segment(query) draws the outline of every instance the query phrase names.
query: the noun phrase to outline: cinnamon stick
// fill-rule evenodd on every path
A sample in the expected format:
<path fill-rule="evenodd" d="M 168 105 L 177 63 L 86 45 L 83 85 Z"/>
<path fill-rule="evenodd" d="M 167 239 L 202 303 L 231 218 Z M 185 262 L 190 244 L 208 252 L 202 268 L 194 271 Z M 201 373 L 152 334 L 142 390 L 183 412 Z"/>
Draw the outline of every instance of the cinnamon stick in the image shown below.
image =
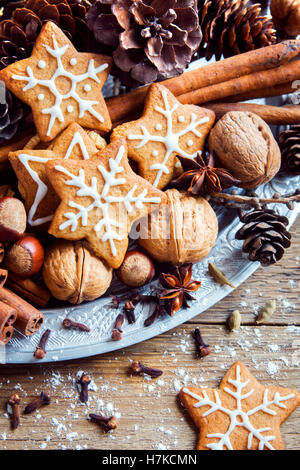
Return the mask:
<path fill-rule="evenodd" d="M 225 114 L 230 111 L 246 111 L 252 112 L 258 115 L 266 122 L 273 125 L 277 125 L 300 124 L 300 106 L 286 106 L 278 107 L 276 106 L 262 105 L 250 103 L 210 103 L 205 105 L 209 109 L 213 110 L 215 112 L 217 119 L 221 118 Z"/>
<path fill-rule="evenodd" d="M 17 313 L 15 309 L 7 304 L 1 301 L 0 302 L 0 343 L 5 344 L 9 342 L 13 335 L 14 331 L 14 327 L 12 326 L 15 322 L 17 318 Z"/>
<path fill-rule="evenodd" d="M 39 285 L 31 278 L 23 279 L 13 273 L 9 272 L 7 281 L 6 282 L 6 286 L 14 292 L 24 298 L 31 303 L 37 306 L 42 308 L 46 306 L 51 296 L 48 290 L 44 287 Z"/>
<path fill-rule="evenodd" d="M 237 102 L 246 101 L 259 98 L 263 98 L 274 97 L 292 93 L 296 92 L 297 88 L 293 87 L 291 82 L 287 84 L 281 84 L 271 87 L 264 88 L 252 90 L 248 92 L 240 94 L 234 96 L 230 96 L 218 101 L 219 102 Z"/>
<path fill-rule="evenodd" d="M 226 97 L 245 93 L 259 89 L 272 87 L 281 84 L 286 84 L 300 79 L 300 60 L 296 60 L 292 62 L 281 66 L 275 69 L 260 71 L 224 82 L 220 84 L 216 84 L 207 87 L 194 90 L 178 97 L 179 101 L 184 104 L 199 104 L 222 99 Z"/>
<path fill-rule="evenodd" d="M 44 320 L 44 315 L 23 299 L 5 287 L 0 287 L 0 301 L 3 302 L 16 310 L 17 314 L 17 318 L 15 323 L 15 327 L 26 336 L 30 336 L 39 330 Z"/>
<path fill-rule="evenodd" d="M 204 66 L 191 71 L 186 72 L 178 77 L 172 78 L 164 81 L 163 84 L 176 96 L 182 95 L 206 87 L 208 87 L 241 77 L 253 73 L 275 68 L 288 62 L 299 55 L 300 51 L 300 40 L 288 40 L 281 43 L 252 51 Z M 127 94 L 107 99 L 106 101 L 112 122 L 117 122 L 142 109 L 149 86 L 144 86 Z"/>

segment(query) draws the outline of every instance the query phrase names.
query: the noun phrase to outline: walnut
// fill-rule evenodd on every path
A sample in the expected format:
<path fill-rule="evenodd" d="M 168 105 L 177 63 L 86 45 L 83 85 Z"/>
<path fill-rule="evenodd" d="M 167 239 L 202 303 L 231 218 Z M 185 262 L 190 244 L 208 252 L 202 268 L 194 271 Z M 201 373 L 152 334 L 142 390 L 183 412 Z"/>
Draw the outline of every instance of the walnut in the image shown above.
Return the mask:
<path fill-rule="evenodd" d="M 240 186 L 247 189 L 254 188 L 272 179 L 279 169 L 281 162 L 281 156 L 279 147 L 269 127 L 260 117 L 253 113 L 247 112 L 232 111 L 227 113 L 220 119 L 212 130 L 209 137 L 209 146 L 210 150 L 215 152 L 220 162 L 220 165 L 226 169 L 236 178 L 241 181 Z"/>
<path fill-rule="evenodd" d="M 271 0 L 271 11 L 273 18 L 274 23 L 278 31 L 285 36 L 293 38 L 300 34 L 300 0 Z"/>
<path fill-rule="evenodd" d="M 86 300 L 93 300 L 104 294 L 110 285 L 112 278 L 112 269 L 102 261 L 91 253 L 86 244 L 82 241 L 78 241 L 74 242 L 62 240 L 58 240 L 49 247 L 46 253 L 43 269 L 43 277 L 46 284 L 53 296 L 57 299 L 67 301 L 73 304 L 79 304 Z"/>
<path fill-rule="evenodd" d="M 205 199 L 200 197 L 196 198 L 184 192 L 180 192 L 175 189 L 171 189 L 166 191 L 168 201 L 167 205 L 163 205 L 152 213 L 148 218 L 141 219 L 140 224 L 140 233 L 139 244 L 155 259 L 161 262 L 169 262 L 175 265 L 188 262 L 195 262 L 199 261 L 208 255 L 216 240 L 218 231 L 218 223 L 215 213 L 210 205 Z"/>

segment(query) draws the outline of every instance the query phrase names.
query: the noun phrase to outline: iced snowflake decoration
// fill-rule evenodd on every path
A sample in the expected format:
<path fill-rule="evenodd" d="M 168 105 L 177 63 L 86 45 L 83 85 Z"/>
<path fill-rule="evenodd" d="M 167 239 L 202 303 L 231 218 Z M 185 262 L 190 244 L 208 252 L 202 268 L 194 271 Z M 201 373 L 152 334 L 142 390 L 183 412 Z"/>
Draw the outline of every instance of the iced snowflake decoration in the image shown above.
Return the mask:
<path fill-rule="evenodd" d="M 116 256 L 117 252 L 115 244 L 115 240 L 122 241 L 122 235 L 116 231 L 116 228 L 122 228 L 122 224 L 110 216 L 110 206 L 114 203 L 122 203 L 129 214 L 133 213 L 134 207 L 139 210 L 142 209 L 145 203 L 161 203 L 160 197 L 147 197 L 148 190 L 144 189 L 140 194 L 135 194 L 139 185 L 134 184 L 125 196 L 115 196 L 109 193 L 112 187 L 124 185 L 127 183 L 124 177 L 117 177 L 118 174 L 124 172 L 124 168 L 120 164 L 125 152 L 125 147 L 121 145 L 115 158 L 110 158 L 108 163 L 109 167 L 109 171 L 99 164 L 97 168 L 104 180 L 104 184 L 101 192 L 98 191 L 98 180 L 96 176 L 92 176 L 90 185 L 86 182 L 84 169 L 80 169 L 78 175 L 73 174 L 61 165 L 56 165 L 55 169 L 71 178 L 65 181 L 65 185 L 77 187 L 76 195 L 80 197 L 89 197 L 94 201 L 87 207 L 73 201 L 68 202 L 69 207 L 76 208 L 77 212 L 68 212 L 63 215 L 68 219 L 60 225 L 59 229 L 63 230 L 70 227 L 73 232 L 77 229 L 79 221 L 81 221 L 82 226 L 87 226 L 90 212 L 97 208 L 101 210 L 102 216 L 92 228 L 97 233 L 104 229 L 103 242 L 109 241 L 113 256 Z"/>
<path fill-rule="evenodd" d="M 70 46 L 66 44 L 59 48 L 54 34 L 52 35 L 53 45 L 53 49 L 44 43 L 43 45 L 49 54 L 56 59 L 57 67 L 52 76 L 48 79 L 39 79 L 35 77 L 32 68 L 28 65 L 26 70 L 28 75 L 24 76 L 13 74 L 12 78 L 16 80 L 26 81 L 27 83 L 23 89 L 24 92 L 34 88 L 39 85 L 48 89 L 55 99 L 54 104 L 48 108 L 42 109 L 42 114 L 49 114 L 50 118 L 47 133 L 48 137 L 51 133 L 52 128 L 56 120 L 64 123 L 64 117 L 62 107 L 63 101 L 73 98 L 77 102 L 79 109 L 79 118 L 82 118 L 87 111 L 98 120 L 103 123 L 105 118 L 92 107 L 100 103 L 98 101 L 85 99 L 78 95 L 77 85 L 87 79 L 91 79 L 100 85 L 101 82 L 97 75 L 108 67 L 107 62 L 95 68 L 94 59 L 90 59 L 87 72 L 76 75 L 73 72 L 66 70 L 62 62 L 62 58 Z M 71 84 L 69 91 L 64 94 L 58 90 L 56 80 L 62 76 L 70 80 Z M 42 60 L 38 60 L 38 67 L 42 69 L 46 68 L 47 64 Z M 76 57 L 70 59 L 70 67 L 74 66 L 78 63 Z M 70 104 L 67 108 L 67 112 L 72 113 L 74 108 Z M 84 88 L 85 92 L 90 91 L 90 86 L 87 82 Z M 43 93 L 39 93 L 38 98 L 41 102 L 45 97 Z"/>
<path fill-rule="evenodd" d="M 208 116 L 203 117 L 197 120 L 197 115 L 191 112 L 190 123 L 180 131 L 176 132 L 173 129 L 173 125 L 174 113 L 180 105 L 179 103 L 175 103 L 171 109 L 168 99 L 166 90 L 162 89 L 161 92 L 164 104 L 164 109 L 157 105 L 154 110 L 166 118 L 167 129 L 165 135 L 151 135 L 145 125 L 141 125 L 141 130 L 142 134 L 128 134 L 128 140 L 140 140 L 140 143 L 136 147 L 138 150 L 150 142 L 159 142 L 165 145 L 165 154 L 162 162 L 154 164 L 150 166 L 150 171 L 158 171 L 153 185 L 157 187 L 163 174 L 169 174 L 169 169 L 166 165 L 171 155 L 175 153 L 187 158 L 195 158 L 198 152 L 190 154 L 184 151 L 180 146 L 180 138 L 185 136 L 191 132 L 198 138 L 202 137 L 201 132 L 197 129 L 199 125 L 206 123 L 210 120 Z M 183 115 L 178 117 L 179 122 L 184 122 L 185 117 Z M 187 146 L 193 146 L 194 142 L 188 139 Z M 156 126 L 156 130 L 161 130 L 162 125 L 158 124 Z"/>
<path fill-rule="evenodd" d="M 268 399 L 269 391 L 266 387 L 263 397 L 263 402 L 254 408 L 247 411 L 243 411 L 242 402 L 256 392 L 252 389 L 246 393 L 242 392 L 250 381 L 241 382 L 240 366 L 236 364 L 236 379 L 228 379 L 228 382 L 236 389 L 234 391 L 227 387 L 223 388 L 225 392 L 236 400 L 236 410 L 231 410 L 223 406 L 218 391 L 214 390 L 215 401 L 209 398 L 206 390 L 202 391 L 202 397 L 186 388 L 182 391 L 199 401 L 194 404 L 195 409 L 204 406 L 209 406 L 209 409 L 201 416 L 206 417 L 218 411 L 222 412 L 229 417 L 230 421 L 227 431 L 224 433 L 217 433 L 207 434 L 206 437 L 216 439 L 216 442 L 206 444 L 206 447 L 215 450 L 223 450 L 224 446 L 229 450 L 234 450 L 230 438 L 233 431 L 238 427 L 243 427 L 249 432 L 248 439 L 247 448 L 251 449 L 253 438 L 254 436 L 258 441 L 258 449 L 262 451 L 265 447 L 270 450 L 275 450 L 271 443 L 276 437 L 272 435 L 265 434 L 272 429 L 269 427 L 264 427 L 257 430 L 249 418 L 257 413 L 261 411 L 269 415 L 276 416 L 276 412 L 269 407 L 274 404 L 280 408 L 286 408 L 284 402 L 294 397 L 294 394 L 289 394 L 285 396 L 281 396 L 279 392 L 275 392 L 273 399 Z"/>

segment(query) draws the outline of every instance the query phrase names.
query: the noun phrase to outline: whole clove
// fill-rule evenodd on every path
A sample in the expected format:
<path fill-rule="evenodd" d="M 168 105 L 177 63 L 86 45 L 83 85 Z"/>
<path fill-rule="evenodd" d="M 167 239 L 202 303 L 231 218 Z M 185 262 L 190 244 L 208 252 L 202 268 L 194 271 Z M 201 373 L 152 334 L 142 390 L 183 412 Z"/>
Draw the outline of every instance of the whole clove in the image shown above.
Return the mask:
<path fill-rule="evenodd" d="M 51 399 L 48 393 L 42 391 L 39 397 L 34 400 L 26 406 L 24 410 L 24 414 L 30 414 L 41 408 L 42 406 L 49 405 L 51 401 Z"/>
<path fill-rule="evenodd" d="M 87 403 L 89 398 L 88 393 L 88 387 L 91 382 L 91 380 L 87 375 L 83 373 L 80 378 L 76 381 L 77 385 L 79 385 L 79 389 L 80 395 L 79 393 L 79 398 L 82 403 Z"/>
<path fill-rule="evenodd" d="M 124 322 L 124 313 L 123 315 L 122 313 L 117 316 L 114 327 L 112 331 L 112 340 L 117 341 L 121 340 L 122 338 L 122 332 L 123 334 L 122 326 Z"/>
<path fill-rule="evenodd" d="M 129 324 L 135 323 L 136 320 L 134 312 L 136 306 L 138 302 L 132 299 L 133 300 L 129 300 L 125 303 L 124 310 L 127 320 Z"/>
<path fill-rule="evenodd" d="M 111 416 L 107 418 L 101 415 L 93 414 L 89 414 L 91 421 L 99 425 L 107 432 L 118 428 L 119 424 L 119 422 L 117 418 L 113 416 Z"/>
<path fill-rule="evenodd" d="M 144 365 L 144 364 L 139 361 L 133 361 L 131 365 L 131 370 L 135 373 L 140 374 L 144 373 L 144 374 L 148 375 L 153 378 L 156 378 L 162 375 L 163 373 L 163 371 L 158 369 L 152 368 L 149 367 Z"/>
<path fill-rule="evenodd" d="M 161 300 L 160 302 L 159 300 L 158 306 L 157 304 L 154 311 L 144 322 L 144 326 L 147 327 L 151 326 L 157 319 L 166 313 L 166 310 L 164 305 Z"/>
<path fill-rule="evenodd" d="M 7 403 L 8 411 L 10 416 L 11 424 L 11 429 L 14 430 L 19 426 L 20 422 L 20 407 L 19 405 L 21 400 L 19 395 L 15 393 L 9 399 Z"/>
<path fill-rule="evenodd" d="M 41 337 L 40 341 L 38 345 L 34 354 L 34 357 L 37 359 L 43 359 L 45 356 L 47 352 L 46 350 L 46 346 L 48 342 L 51 332 L 50 328 L 49 330 L 48 328 Z"/>
<path fill-rule="evenodd" d="M 62 323 L 63 327 L 66 329 L 75 329 L 87 332 L 89 332 L 91 331 L 89 327 L 81 323 L 76 322 L 68 318 L 65 318 Z"/>
<path fill-rule="evenodd" d="M 194 332 L 194 337 L 196 345 L 196 348 L 197 352 L 200 357 L 204 357 L 210 354 L 211 353 L 211 349 L 210 345 L 204 343 L 201 333 L 199 328 L 196 328 Z"/>

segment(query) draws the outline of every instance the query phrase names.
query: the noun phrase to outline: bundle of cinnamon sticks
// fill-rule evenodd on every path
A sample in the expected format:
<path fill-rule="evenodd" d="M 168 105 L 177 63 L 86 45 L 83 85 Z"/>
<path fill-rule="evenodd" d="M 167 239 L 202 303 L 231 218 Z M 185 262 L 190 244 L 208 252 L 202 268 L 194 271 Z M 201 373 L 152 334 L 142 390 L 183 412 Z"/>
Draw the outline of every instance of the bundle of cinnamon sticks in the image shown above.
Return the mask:
<path fill-rule="evenodd" d="M 163 83 L 178 99 L 182 104 L 200 104 L 214 110 L 218 117 L 231 110 L 247 110 L 252 111 L 259 115 L 267 122 L 271 124 L 291 124 L 300 123 L 300 113 L 299 106 L 282 107 L 258 105 L 240 102 L 258 98 L 277 96 L 294 92 L 300 87 L 300 40 L 287 40 L 278 44 L 252 51 L 201 67 L 165 81 Z M 114 127 L 122 122 L 134 119 L 140 115 L 149 86 L 144 86 L 127 94 L 107 99 L 107 104 Z"/>
<path fill-rule="evenodd" d="M 30 336 L 39 330 L 44 320 L 44 315 L 23 299 L 8 289 L 4 287 L 4 285 L 7 279 L 7 271 L 3 269 L 0 269 L 0 341 L 3 344 L 7 344 L 13 336 L 15 326 L 21 333 L 27 336 Z"/>

